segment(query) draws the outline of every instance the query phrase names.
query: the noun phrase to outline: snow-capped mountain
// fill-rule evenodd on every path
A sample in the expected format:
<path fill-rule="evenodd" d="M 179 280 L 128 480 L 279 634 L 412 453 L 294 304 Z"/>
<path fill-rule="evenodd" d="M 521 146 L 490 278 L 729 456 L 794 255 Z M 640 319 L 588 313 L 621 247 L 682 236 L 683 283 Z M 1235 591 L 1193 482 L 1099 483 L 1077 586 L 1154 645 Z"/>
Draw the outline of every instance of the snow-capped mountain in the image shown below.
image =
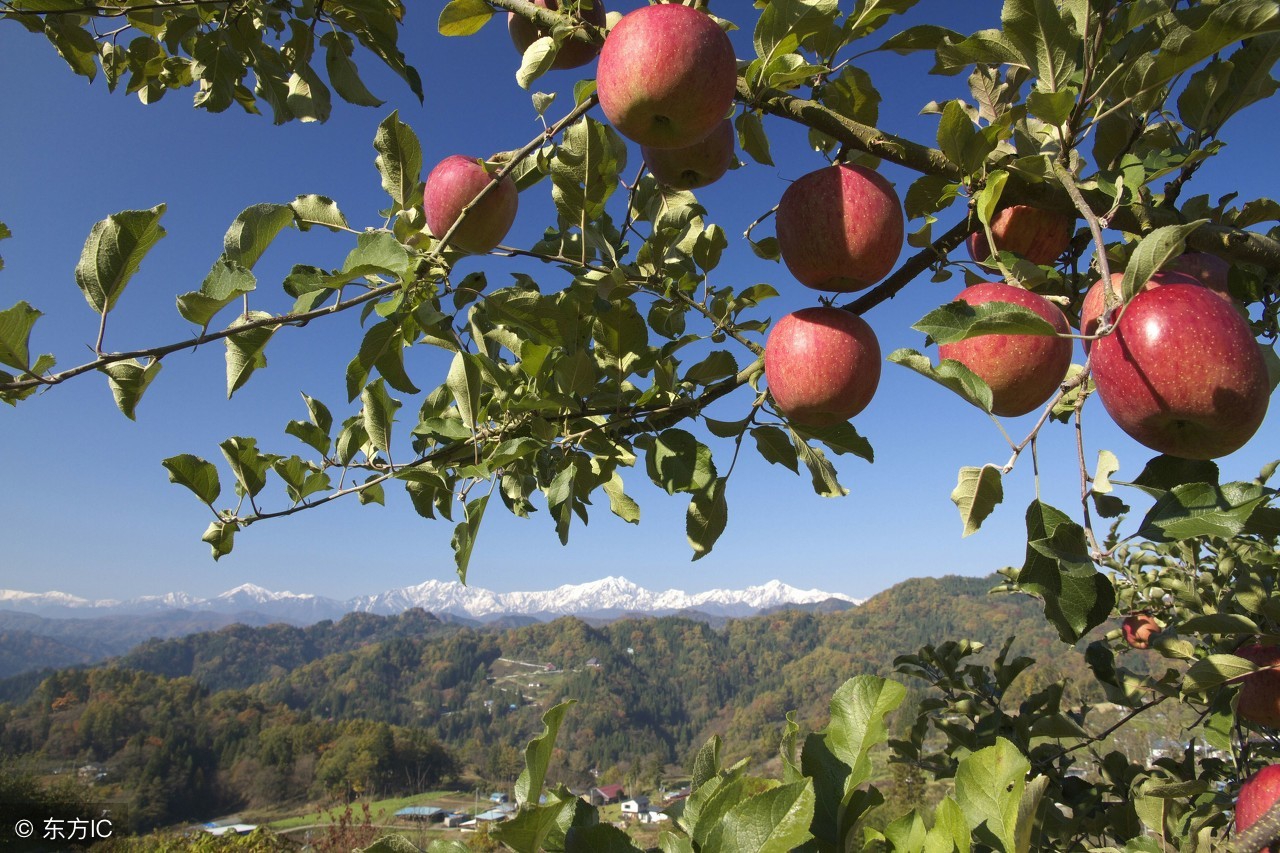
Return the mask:
<path fill-rule="evenodd" d="M 16 610 L 48 617 L 146 613 L 177 609 L 226 613 L 257 613 L 297 624 L 307 624 L 357 611 L 391 615 L 417 606 L 430 612 L 486 621 L 516 614 L 548 620 L 563 615 L 606 617 L 625 613 L 666 614 L 682 611 L 696 611 L 719 617 L 740 617 L 788 604 L 815 604 L 831 599 L 861 603 L 843 594 L 797 589 L 777 580 L 742 590 L 719 589 L 692 594 L 680 590 L 650 591 L 622 577 L 607 577 L 596 581 L 535 592 L 496 592 L 455 582 L 434 581 L 343 601 L 313 595 L 272 591 L 247 583 L 212 598 L 201 599 L 179 592 L 124 601 L 106 600 L 94 601 L 59 592 L 35 593 L 0 589 L 0 609 Z"/>

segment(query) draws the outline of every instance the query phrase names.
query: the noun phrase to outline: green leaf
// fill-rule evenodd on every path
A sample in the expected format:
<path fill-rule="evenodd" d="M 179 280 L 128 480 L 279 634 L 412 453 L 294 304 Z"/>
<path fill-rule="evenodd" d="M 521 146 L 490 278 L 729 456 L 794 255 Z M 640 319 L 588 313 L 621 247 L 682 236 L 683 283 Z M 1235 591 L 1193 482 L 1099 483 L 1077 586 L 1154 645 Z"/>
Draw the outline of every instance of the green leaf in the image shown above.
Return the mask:
<path fill-rule="evenodd" d="M 946 103 L 941 116 L 937 136 L 939 147 L 947 157 L 967 174 L 973 171 L 981 165 L 981 159 L 976 163 L 971 163 L 969 157 L 969 149 L 978 133 L 960 101 L 953 100 Z"/>
<path fill-rule="evenodd" d="M 90 305 L 97 313 L 105 314 L 113 308 L 128 282 L 137 271 L 146 254 L 166 233 L 158 223 L 166 207 L 162 204 L 148 210 L 129 210 L 118 213 L 96 223 L 84 245 L 80 259 L 75 269 L 76 282 Z"/>
<path fill-rule="evenodd" d="M 993 219 L 1009 175 L 1008 171 L 1000 170 L 989 175 L 983 187 L 977 194 L 975 200 L 975 210 L 981 223 L 985 225 L 990 225 Z"/>
<path fill-rule="evenodd" d="M 1184 636 L 1196 633 L 1231 635 L 1255 635 L 1261 632 L 1259 625 L 1253 620 L 1241 614 L 1213 613 L 1187 619 L 1178 625 L 1178 633 Z"/>
<path fill-rule="evenodd" d="M 177 307 L 183 318 L 206 329 L 216 314 L 238 298 L 255 289 L 257 280 L 248 268 L 224 255 L 217 260 L 204 280 L 199 291 L 189 292 L 177 297 Z"/>
<path fill-rule="evenodd" d="M 611 511 L 620 518 L 629 523 L 638 524 L 640 519 L 640 508 L 637 502 L 623 491 L 623 481 L 620 475 L 614 472 L 611 479 L 602 486 L 609 499 Z"/>
<path fill-rule="evenodd" d="M 764 459 L 772 464 L 780 464 L 799 474 L 797 452 L 790 439 L 782 430 L 776 427 L 766 425 L 753 428 L 751 432 L 759 452 Z"/>
<path fill-rule="evenodd" d="M 465 352 L 459 352 L 454 355 L 446 380 L 446 384 L 453 396 L 464 424 L 474 430 L 479 414 L 481 382 L 481 370 L 476 356 Z"/>
<path fill-rule="evenodd" d="M 541 718 L 544 726 L 543 734 L 529 741 L 525 751 L 525 767 L 515 784 L 514 791 L 516 802 L 521 806 L 528 804 L 536 804 L 542 791 L 547 769 L 551 759 L 559 729 L 566 711 L 577 701 L 570 699 L 551 707 Z"/>
<path fill-rule="evenodd" d="M 806 438 L 811 438 L 820 441 L 838 455 L 851 454 L 874 463 L 874 452 L 869 442 L 857 432 L 856 428 L 849 421 L 827 426 L 794 426 L 795 432 Z"/>
<path fill-rule="evenodd" d="M 290 112 L 302 122 L 326 122 L 331 113 L 331 96 L 328 88 L 310 66 L 304 66 L 289 77 L 286 103 Z"/>
<path fill-rule="evenodd" d="M 911 327 L 928 335 L 930 340 L 939 344 L 947 344 L 991 334 L 1052 336 L 1057 333 L 1053 325 L 1031 309 L 1011 303 L 992 301 L 976 305 L 957 300 L 946 304 L 930 312 Z"/>
<path fill-rule="evenodd" d="M 289 206 L 294 215 L 296 225 L 300 231 L 306 231 L 316 224 L 335 232 L 350 227 L 334 200 L 325 196 L 311 194 L 298 196 Z"/>
<path fill-rule="evenodd" d="M 975 829 L 985 825 L 1002 844 L 1005 851 L 1017 851 L 1015 835 L 1020 804 L 1030 763 L 1013 744 L 1003 738 L 998 738 L 996 744 L 974 753 L 961 761 L 956 773 L 955 790 L 956 799 L 969 825 Z"/>
<path fill-rule="evenodd" d="M 1157 228 L 1142 239 L 1133 251 L 1123 277 L 1122 290 L 1122 300 L 1126 304 L 1165 263 L 1184 252 L 1186 238 L 1208 220 L 1201 219 L 1187 224 Z"/>
<path fill-rule="evenodd" d="M 959 805 L 952 797 L 948 796 L 941 801 L 935 811 L 935 822 L 925 843 L 925 853 L 955 853 L 970 853 L 971 845 L 971 830 Z"/>
<path fill-rule="evenodd" d="M 693 561 L 698 560 L 710 553 L 715 543 L 724 531 L 727 524 L 726 482 L 725 478 L 716 478 L 705 489 L 695 492 L 688 508 L 686 520 L 686 529 L 687 539 L 694 552 Z"/>
<path fill-rule="evenodd" d="M 384 102 L 369 91 L 359 76 L 357 67 L 350 57 L 354 51 L 354 45 L 349 35 L 339 32 L 330 32 L 321 37 L 321 42 L 326 48 L 325 64 L 330 83 L 345 101 L 359 106 L 376 107 L 381 106 Z"/>
<path fill-rule="evenodd" d="M 91 81 L 96 77 L 97 69 L 96 61 L 97 53 L 97 44 L 93 35 L 79 25 L 75 16 L 50 15 L 45 17 L 45 33 L 61 57 L 65 60 L 75 73 L 86 77 Z"/>
<path fill-rule="evenodd" d="M 265 325 L 232 334 L 226 338 L 227 394 L 229 398 L 246 383 L 254 371 L 267 365 L 263 350 L 279 326 Z M 270 319 L 272 314 L 254 311 L 240 316 L 229 328 L 233 328 L 257 321 Z"/>
<path fill-rule="evenodd" d="M 115 401 L 122 414 L 134 421 L 136 407 L 146 389 L 161 369 L 161 360 L 153 358 L 146 366 L 134 359 L 112 363 L 99 368 L 107 377 Z"/>
<path fill-rule="evenodd" d="M 1110 580 L 1099 572 L 1091 561 L 1083 529 L 1060 511 L 1039 501 L 1034 501 L 1027 510 L 1027 545 L 1025 562 L 1018 575 L 1017 586 L 1022 590 L 1041 597 L 1044 602 L 1046 618 L 1055 626 L 1063 642 L 1072 643 L 1108 618 L 1115 602 L 1115 591 Z"/>
<path fill-rule="evenodd" d="M 528 89 L 533 81 L 551 69 L 558 52 L 558 47 L 554 39 L 550 36 L 542 36 L 533 41 L 525 50 L 522 56 L 521 64 L 516 73 L 517 84 L 524 89 Z"/>
<path fill-rule="evenodd" d="M 647 471 L 653 482 L 666 490 L 670 494 L 681 492 L 695 493 L 707 489 L 717 477 L 710 449 L 685 430 L 672 428 L 648 439 L 646 459 Z"/>
<path fill-rule="evenodd" d="M 1063 14 L 1054 0 L 1005 0 L 1002 15 L 1003 30 L 1008 41 L 1037 78 L 1037 86 L 1041 91 L 1056 92 L 1068 83 L 1078 68 L 1076 53 L 1079 41 L 1072 33 Z"/>
<path fill-rule="evenodd" d="M 29 337 L 36 320 L 44 314 L 24 301 L 20 301 L 11 308 L 0 312 L 0 363 L 25 372 L 30 366 Z"/>
<path fill-rule="evenodd" d="M 330 489 L 331 483 L 329 476 L 315 466 L 295 455 L 285 459 L 277 459 L 272 465 L 272 470 L 283 480 L 289 498 L 296 505 L 312 494 Z"/>
<path fill-rule="evenodd" d="M 823 739 L 832 754 L 850 768 L 851 772 L 844 785 L 844 792 L 846 796 L 871 776 L 871 750 L 888 739 L 886 719 L 902 702 L 906 695 L 906 688 L 897 682 L 866 674 L 846 681 L 834 694 L 829 705 L 831 719 L 823 734 Z"/>
<path fill-rule="evenodd" d="M 983 380 L 960 362 L 948 359 L 943 359 L 935 369 L 928 357 L 914 350 L 903 348 L 889 354 L 886 360 L 908 368 L 946 387 L 966 400 L 989 414 L 992 404 L 992 396 L 990 388 Z"/>
<path fill-rule="evenodd" d="M 377 152 L 375 163 L 382 178 L 382 186 L 394 203 L 392 213 L 408 209 L 421 202 L 422 196 L 421 184 L 422 156 L 421 144 L 411 128 L 398 120 L 398 110 L 393 112 L 379 125 L 374 141 L 374 147 Z"/>
<path fill-rule="evenodd" d="M 258 204 L 245 209 L 235 219 L 224 237 L 224 258 L 247 270 L 253 267 L 277 235 L 294 221 L 294 211 L 290 205 L 270 204 Z"/>
<path fill-rule="evenodd" d="M 203 502 L 211 505 L 220 495 L 220 483 L 216 467 L 208 461 L 190 454 L 182 454 L 164 459 L 162 463 L 169 473 L 169 482 L 184 486 L 190 490 Z"/>
<path fill-rule="evenodd" d="M 219 446 L 228 462 L 241 489 L 250 497 L 256 496 L 265 485 L 268 470 L 277 457 L 273 455 L 260 453 L 257 448 L 256 439 L 249 437 L 232 437 L 222 442 Z"/>
<path fill-rule="evenodd" d="M 838 11 L 837 0 L 772 0 L 761 13 L 754 31 L 754 44 L 757 56 L 766 60 L 778 55 L 794 53 L 807 38 L 824 33 L 833 27 Z"/>
<path fill-rule="evenodd" d="M 1256 665 L 1245 659 L 1229 654 L 1213 654 L 1196 662 L 1184 673 L 1180 688 L 1184 695 L 1203 693 L 1229 682 L 1235 682 L 1257 669 Z"/>
<path fill-rule="evenodd" d="M 963 536 L 967 537 L 978 530 L 982 523 L 1003 499 L 1002 476 L 1000 467 L 990 464 L 980 467 L 962 467 L 959 473 L 958 484 L 951 494 L 951 500 L 959 509 L 963 526 Z"/>
<path fill-rule="evenodd" d="M 493 9 L 483 0 L 451 0 L 442 9 L 438 22 L 438 29 L 441 35 L 454 37 L 471 35 L 477 32 L 487 23 L 494 13 Z"/>
<path fill-rule="evenodd" d="M 744 111 L 735 118 L 735 127 L 737 132 L 739 147 L 758 163 L 770 166 L 774 165 L 770 153 L 769 141 L 764 129 L 763 122 L 760 114 L 752 111 Z"/>
<path fill-rule="evenodd" d="M 402 406 L 400 402 L 390 397 L 381 378 L 367 386 L 361 393 L 362 415 L 366 433 L 374 447 L 385 454 L 389 454 L 394 413 Z"/>
<path fill-rule="evenodd" d="M 814 813 L 815 797 L 812 780 L 806 779 L 777 786 L 747 799 L 735 806 L 723 819 L 724 830 L 720 836 L 721 850 L 749 853 L 786 853 L 799 847 L 812 838 L 809 828 Z"/>
<path fill-rule="evenodd" d="M 842 497 L 848 495 L 848 491 L 838 482 L 836 470 L 821 449 L 810 446 L 802 435 L 791 428 L 790 433 L 793 445 L 800 460 L 804 462 L 811 475 L 812 486 L 817 494 L 824 497 Z"/>
<path fill-rule="evenodd" d="M 416 394 L 419 390 L 412 382 L 405 371 L 404 358 L 405 343 L 401 324 L 395 320 L 387 320 L 370 327 L 362 341 L 357 355 L 348 365 L 346 373 L 348 398 L 353 400 L 366 383 L 371 369 L 376 368 L 392 387 L 403 393 Z"/>
<path fill-rule="evenodd" d="M 573 826 L 566 832 L 564 853 L 643 853 L 642 849 L 634 845 L 626 833 L 614 826 L 607 824 L 600 824 L 591 826 Z"/>
<path fill-rule="evenodd" d="M 402 835 L 389 835 L 380 837 L 367 847 L 354 849 L 352 853 L 420 853 L 419 848 Z M 466 847 L 455 842 L 444 842 L 438 841 L 433 843 L 429 849 L 430 853 L 457 853 L 458 847 L 465 853 Z M 438 850 L 436 844 L 441 845 Z"/>
<path fill-rule="evenodd" d="M 1180 540 L 1201 537 L 1214 537 L 1229 539 L 1240 533 L 1255 510 L 1275 494 L 1272 490 L 1250 483 L 1233 483 L 1218 487 L 1208 483 L 1191 483 L 1176 486 L 1160 497 L 1143 520 L 1138 535 L 1158 541 Z"/>
<path fill-rule="evenodd" d="M 478 530 L 490 497 L 486 495 L 466 503 L 465 519 L 456 526 L 451 542 L 451 546 L 455 553 L 455 561 L 460 582 L 465 585 L 468 567 Z"/>
<path fill-rule="evenodd" d="M 215 521 L 211 523 L 200 539 L 210 545 L 213 558 L 217 561 L 220 557 L 230 553 L 233 549 L 235 532 L 238 528 L 236 524 L 232 522 Z"/>

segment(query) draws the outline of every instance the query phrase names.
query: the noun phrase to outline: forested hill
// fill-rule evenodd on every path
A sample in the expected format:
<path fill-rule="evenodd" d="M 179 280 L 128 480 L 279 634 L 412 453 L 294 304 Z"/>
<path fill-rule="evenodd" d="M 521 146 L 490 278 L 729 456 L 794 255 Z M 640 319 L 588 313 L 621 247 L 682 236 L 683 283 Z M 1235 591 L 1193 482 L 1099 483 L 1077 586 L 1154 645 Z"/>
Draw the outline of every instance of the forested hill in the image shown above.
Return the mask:
<path fill-rule="evenodd" d="M 357 784 L 351 777 L 295 770 L 299 757 L 329 736 L 351 745 L 350 766 L 383 766 L 355 756 L 373 736 L 367 728 L 316 730 L 350 721 L 374 722 L 393 759 L 416 730 L 445 747 L 452 758 L 496 784 L 512 782 L 520 770 L 523 744 L 541 729 L 540 718 L 548 707 L 567 698 L 577 699 L 561 730 L 555 774 L 568 784 L 583 784 L 596 769 L 606 778 L 654 779 L 671 763 L 683 763 L 710 733 L 725 734 L 729 752 L 764 758 L 774 753 L 783 716 L 793 709 L 806 729 L 825 725 L 826 702 L 838 684 L 859 673 L 888 674 L 896 656 L 951 639 L 980 640 L 993 653 L 1009 635 L 1017 638 L 1013 650 L 1041 660 L 1014 687 L 1022 695 L 1051 682 L 1088 683 L 1081 655 L 1065 652 L 1031 598 L 986 594 L 994 579 L 948 577 L 907 581 L 849 611 L 834 613 L 784 612 L 731 621 L 720 631 L 700 621 L 674 617 L 623 620 L 596 628 L 574 618 L 498 631 L 448 625 L 421 611 L 390 617 L 363 615 L 301 629 L 283 626 L 239 627 L 147 644 L 113 664 L 51 677 L 25 703 L 0 707 L 0 747 L 43 757 L 118 765 L 137 776 L 137 744 L 162 752 L 167 742 L 157 731 L 189 732 L 185 745 L 219 784 L 223 806 L 253 796 L 232 783 L 279 759 L 284 742 L 295 796 L 322 794 L 326 786 Z M 370 771 L 362 784 L 377 785 L 378 772 Z"/>

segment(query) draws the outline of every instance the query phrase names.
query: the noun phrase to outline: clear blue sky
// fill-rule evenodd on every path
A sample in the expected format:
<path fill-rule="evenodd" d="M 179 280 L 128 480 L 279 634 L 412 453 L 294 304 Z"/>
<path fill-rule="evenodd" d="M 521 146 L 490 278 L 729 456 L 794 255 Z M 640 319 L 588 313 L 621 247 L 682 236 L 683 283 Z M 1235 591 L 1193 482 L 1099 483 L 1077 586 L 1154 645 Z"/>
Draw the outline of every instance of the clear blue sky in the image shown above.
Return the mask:
<path fill-rule="evenodd" d="M 317 192 L 335 198 L 354 227 L 376 226 L 386 201 L 373 162 L 372 140 L 378 123 L 394 108 L 422 139 L 427 167 L 452 153 L 484 155 L 524 144 L 539 128 L 527 94 L 513 82 L 518 60 L 499 19 L 472 39 L 446 40 L 435 34 L 436 4 L 412 4 L 402 44 L 429 89 L 425 107 L 366 55 L 357 56 L 369 85 L 389 103 L 373 110 L 337 103 L 328 124 L 272 126 L 267 118 L 195 111 L 188 92 L 174 92 L 152 107 L 73 75 L 45 41 L 8 22 L 0 24 L 0 216 L 15 236 L 0 243 L 0 309 L 24 299 L 46 313 L 33 334 L 33 352 L 54 352 L 63 368 L 88 359 L 98 322 L 74 284 L 73 269 L 92 223 L 114 212 L 166 203 L 166 236 L 150 254 L 111 317 L 105 346 L 125 350 L 189 337 L 191 330 L 174 309 L 174 296 L 197 288 L 221 249 L 222 234 L 243 207 Z M 125 597 L 179 590 L 208 596 L 242 583 L 343 597 L 454 576 L 449 523 L 419 519 L 403 494 L 391 488 L 386 508 L 343 503 L 257 526 L 238 535 L 235 552 L 215 565 L 199 537 L 210 515 L 186 490 L 169 484 L 160 460 L 187 451 L 221 463 L 217 443 L 232 435 L 256 435 L 262 449 L 289 454 L 304 450 L 282 427 L 305 414 L 299 390 L 326 401 L 339 420 L 357 409 L 345 406 L 343 371 L 360 338 L 354 315 L 281 331 L 266 350 L 270 366 L 227 402 L 222 346 L 170 357 L 130 423 L 117 411 L 103 377 L 87 375 L 0 413 L 1 587 L 38 591 L 56 589 L 91 597 Z M 561 548 L 545 511 L 521 522 L 494 501 L 473 554 L 470 583 L 498 590 L 537 589 L 619 573 L 650 588 L 738 587 L 775 579 L 865 597 L 909 576 L 984 573 L 1022 561 L 1024 508 L 1034 495 L 1030 458 L 1005 480 L 1005 502 L 977 535 L 964 539 L 950 496 L 959 466 L 1006 461 L 1009 448 L 986 416 L 914 373 L 886 363 L 877 398 L 854 423 L 876 448 L 876 463 L 837 459 L 849 497 L 835 501 L 814 496 L 807 479 L 760 461 L 748 441 L 729 486 L 730 525 L 712 555 L 692 565 L 684 534 L 685 499 L 656 491 L 640 469 L 624 475 L 644 514 L 638 528 L 612 517 L 601 495 L 588 528 L 575 523 L 568 548 Z M 795 126 L 769 118 L 776 169 L 749 163 L 698 196 L 734 241 L 713 282 L 774 284 L 783 295 L 767 304 L 772 318 L 816 302 L 816 293 L 795 284 L 782 266 L 757 260 L 737 237 L 798 176 L 823 164 Z M 1189 192 L 1280 197 L 1273 147 L 1280 121 L 1270 102 L 1228 126 L 1228 150 L 1201 170 Z M 938 119 L 917 114 L 926 101 L 962 95 L 963 78 L 927 77 L 928 58 L 883 54 L 864 60 L 882 93 L 881 127 L 932 145 Z M 258 266 L 253 308 L 281 311 L 290 304 L 278 283 L 294 262 L 338 267 L 349 246 L 345 238 L 290 232 L 278 239 Z M 924 344 L 910 324 L 959 290 L 958 279 L 935 285 L 923 279 L 867 315 L 885 351 Z M 1079 509 L 1073 432 L 1051 425 L 1040 440 L 1042 497 L 1075 516 Z M 1104 447 L 1116 451 L 1129 477 L 1152 455 L 1109 426 L 1097 400 L 1089 404 L 1088 459 Z M 1250 478 L 1276 453 L 1279 417 L 1274 410 L 1251 444 L 1220 464 L 1229 477 Z M 965 32 L 995 24 L 999 3 L 974 8 L 924 0 L 909 20 L 934 19 Z M 525 193 L 509 245 L 528 245 L 551 218 L 548 183 Z M 421 388 L 440 383 L 447 363 L 425 345 L 408 352 L 410 369 Z M 489 257 L 463 262 L 499 281 L 516 269 L 531 271 L 553 289 L 557 272 Z M 555 72 L 533 88 L 567 92 L 548 114 L 562 115 L 576 72 Z M 713 417 L 741 418 L 750 399 L 739 394 L 716 405 Z M 885 167 L 902 195 L 913 175 Z M 417 401 L 406 401 L 398 431 L 404 436 Z M 1008 422 L 1009 433 L 1021 438 L 1034 418 Z M 729 447 L 715 444 L 721 471 L 728 467 Z M 749 33 L 738 33 L 739 56 L 749 54 Z"/>

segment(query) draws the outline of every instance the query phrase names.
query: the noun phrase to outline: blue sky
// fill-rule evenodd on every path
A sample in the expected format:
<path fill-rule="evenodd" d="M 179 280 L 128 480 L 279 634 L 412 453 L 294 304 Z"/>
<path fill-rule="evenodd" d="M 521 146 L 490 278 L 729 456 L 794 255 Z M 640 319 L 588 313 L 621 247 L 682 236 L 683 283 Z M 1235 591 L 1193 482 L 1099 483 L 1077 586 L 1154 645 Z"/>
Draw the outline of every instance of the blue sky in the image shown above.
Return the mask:
<path fill-rule="evenodd" d="M 427 167 L 454 152 L 481 156 L 522 145 L 540 128 L 527 94 L 513 82 L 518 59 L 498 19 L 472 39 L 446 40 L 435 34 L 435 4 L 413 4 L 404 29 L 403 48 L 426 82 L 427 102 L 421 106 L 402 83 L 358 54 L 367 83 L 388 104 L 371 110 L 338 103 L 328 124 L 272 126 L 266 118 L 194 111 L 189 92 L 174 92 L 152 107 L 74 76 L 46 42 L 9 22 L 0 26 L 0 218 L 15 235 L 1 243 L 0 309 L 24 299 L 45 313 L 32 336 L 34 352 L 54 352 L 63 368 L 87 359 L 98 326 L 71 275 L 92 223 L 120 210 L 166 204 L 166 238 L 151 252 L 111 317 L 105 346 L 125 350 L 189 337 L 191 330 L 174 309 L 174 296 L 196 289 L 220 251 L 223 232 L 244 207 L 315 192 L 335 198 L 354 227 L 376 226 L 386 201 L 373 162 L 374 129 L 393 108 L 421 137 Z M 57 589 L 91 597 L 128 597 L 179 589 L 206 596 L 242 583 L 342 597 L 454 576 L 449 524 L 419 519 L 403 495 L 390 489 L 386 508 L 343 503 L 257 526 L 239 535 L 234 553 L 215 564 L 198 537 L 210 519 L 206 507 L 168 481 L 160 460 L 183 451 L 221 462 L 216 444 L 231 435 L 254 435 L 265 450 L 294 454 L 304 448 L 282 430 L 289 419 L 306 417 L 299 390 L 325 401 L 339 420 L 356 409 L 345 406 L 343 371 L 359 340 L 357 318 L 346 315 L 278 334 L 266 351 L 270 366 L 227 402 L 222 347 L 169 357 L 132 423 L 117 412 L 103 377 L 87 375 L 0 413 L 1 587 L 38 591 Z M 620 574 L 650 588 L 743 586 L 772 579 L 866 597 L 908 576 L 985 573 L 1023 560 L 1023 511 L 1035 492 L 1029 457 L 1005 481 L 1005 501 L 979 533 L 966 539 L 950 497 L 959 466 L 1006 461 L 1009 447 L 985 415 L 908 370 L 885 364 L 879 393 L 855 424 L 876 448 L 876 463 L 837 459 L 849 498 L 817 498 L 804 478 L 765 463 L 746 445 L 728 487 L 730 523 L 713 554 L 692 565 L 684 534 L 685 498 L 670 498 L 648 483 L 642 469 L 625 473 L 628 490 L 643 507 L 638 528 L 612 517 L 601 495 L 588 528 L 575 523 L 568 548 L 561 548 L 545 511 L 523 522 L 491 506 L 473 556 L 470 582 L 497 590 L 536 589 Z M 712 281 L 737 285 L 772 282 L 783 295 L 767 304 L 772 318 L 817 302 L 778 265 L 758 260 L 737 237 L 797 177 L 824 164 L 794 125 L 768 119 L 776 168 L 749 163 L 698 196 L 734 242 Z M 1262 104 L 1228 127 L 1226 152 L 1201 169 L 1189 192 L 1216 196 L 1241 187 L 1249 197 L 1280 197 L 1273 145 L 1280 122 L 1273 104 Z M 932 145 L 937 118 L 917 115 L 925 102 L 962 95 L 963 78 L 927 77 L 928 58 L 883 54 L 864 60 L 884 98 L 882 128 Z M 258 265 L 253 308 L 281 311 L 291 304 L 278 285 L 292 263 L 338 266 L 350 245 L 340 236 L 291 232 L 281 236 Z M 909 325 L 959 290 L 958 279 L 937 285 L 922 280 L 867 315 L 885 351 L 924 343 Z M 1040 440 L 1041 497 L 1075 516 L 1079 508 L 1073 431 L 1051 424 Z M 1121 477 L 1135 475 L 1151 454 L 1109 426 L 1097 400 L 1088 406 L 1087 459 L 1106 447 L 1122 459 Z M 1220 463 L 1228 477 L 1250 478 L 1276 453 L 1279 416 L 1273 411 L 1249 446 Z M 525 193 L 508 245 L 530 245 L 552 217 L 548 183 Z M 999 4 L 984 4 L 990 19 L 934 0 L 923 0 L 910 21 L 933 19 L 964 31 L 995 25 Z M 497 258 L 467 259 L 459 270 L 484 269 L 495 283 L 519 269 L 556 288 L 556 271 Z M 406 356 L 420 388 L 441 383 L 447 362 L 420 346 Z M 533 89 L 566 92 L 547 114 L 562 115 L 576 72 L 553 72 Z M 737 394 L 708 412 L 724 420 L 743 416 L 751 398 Z M 903 195 L 913 174 L 888 166 L 884 171 Z M 1021 438 L 1033 419 L 1007 422 L 1010 433 Z M 738 56 L 749 52 L 749 33 L 738 33 Z M 417 403 L 405 400 L 400 435 Z M 715 444 L 722 471 L 731 448 Z M 628 175 L 640 160 L 633 144 Z"/>

